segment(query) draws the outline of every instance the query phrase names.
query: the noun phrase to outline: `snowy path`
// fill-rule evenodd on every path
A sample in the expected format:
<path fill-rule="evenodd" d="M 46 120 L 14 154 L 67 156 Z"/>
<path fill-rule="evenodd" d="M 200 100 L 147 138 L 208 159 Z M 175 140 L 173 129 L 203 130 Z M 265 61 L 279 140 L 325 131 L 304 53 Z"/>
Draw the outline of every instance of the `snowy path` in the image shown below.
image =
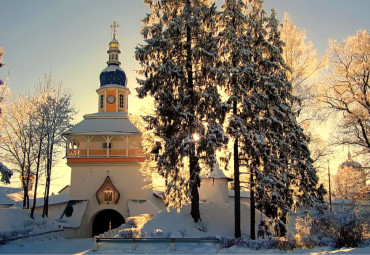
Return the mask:
<path fill-rule="evenodd" d="M 0 246 L 0 254 L 84 254 L 89 251 L 92 247 L 92 238 L 78 239 L 66 239 L 60 236 L 57 237 L 48 239 L 49 238 L 36 238 L 33 240 L 13 241 L 8 244 Z"/>
<path fill-rule="evenodd" d="M 235 247 L 224 249 L 216 249 L 214 244 L 176 244 L 174 251 L 170 250 L 169 244 L 138 244 L 137 249 L 133 250 L 130 244 L 114 243 L 105 243 L 100 245 L 99 250 L 95 252 L 91 250 L 92 246 L 92 238 L 78 239 L 66 239 L 59 235 L 51 238 L 36 238 L 32 240 L 14 241 L 4 245 L 0 245 L 0 254 L 85 254 L 168 254 L 310 254 L 314 255 L 335 254 L 370 254 L 370 247 L 352 249 L 352 248 L 337 250 L 332 250 L 327 247 L 320 247 L 309 250 L 282 251 L 278 250 L 252 250 L 247 248 Z"/>

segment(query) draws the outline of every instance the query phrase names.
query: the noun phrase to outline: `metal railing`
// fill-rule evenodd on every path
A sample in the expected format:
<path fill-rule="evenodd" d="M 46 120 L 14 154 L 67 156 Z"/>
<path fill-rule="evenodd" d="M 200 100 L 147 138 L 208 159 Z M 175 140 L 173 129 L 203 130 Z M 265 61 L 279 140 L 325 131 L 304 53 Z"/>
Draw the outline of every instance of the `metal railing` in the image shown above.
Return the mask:
<path fill-rule="evenodd" d="M 118 150 L 116 149 L 92 149 L 88 150 L 84 149 L 69 149 L 68 152 L 68 158 L 77 158 L 98 157 L 140 157 L 144 156 L 144 152 L 143 150 L 135 149 L 127 149 L 129 150 L 123 149 Z"/>
<path fill-rule="evenodd" d="M 109 242 L 118 243 L 131 243 L 131 246 L 134 251 L 136 249 L 138 244 L 140 243 L 144 244 L 145 243 L 166 243 L 170 244 L 170 248 L 173 252 L 175 249 L 175 244 L 178 243 L 194 243 L 198 244 L 205 243 L 214 243 L 217 250 L 218 249 L 220 248 L 220 239 L 218 238 L 100 238 L 96 236 L 93 239 L 93 246 L 92 250 L 95 251 L 99 250 L 99 243 Z"/>

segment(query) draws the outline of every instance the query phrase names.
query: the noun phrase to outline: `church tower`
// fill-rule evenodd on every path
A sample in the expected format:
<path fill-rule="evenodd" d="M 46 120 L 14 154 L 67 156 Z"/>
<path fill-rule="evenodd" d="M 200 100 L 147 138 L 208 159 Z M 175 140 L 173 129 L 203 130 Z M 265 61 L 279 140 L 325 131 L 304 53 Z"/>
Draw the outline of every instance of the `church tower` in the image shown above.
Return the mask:
<path fill-rule="evenodd" d="M 111 27 L 113 31 L 113 37 L 109 44 L 107 67 L 100 73 L 100 86 L 96 91 L 98 95 L 98 112 L 85 115 L 83 120 L 64 134 L 67 141 L 67 164 L 71 169 L 70 200 L 61 218 L 66 224 L 65 231 L 66 237 L 90 237 L 104 232 L 119 226 L 130 216 L 135 216 L 140 213 L 146 213 L 155 214 L 159 210 L 150 200 L 153 196 L 152 191 L 144 188 L 146 184 L 140 170 L 140 162 L 144 161 L 145 157 L 141 148 L 141 134 L 128 118 L 128 99 L 130 92 L 127 86 L 127 78 L 125 73 L 121 68 L 119 58 L 120 51 L 117 36 L 118 25 L 115 21 Z M 146 210 L 138 209 L 138 205 Z"/>
<path fill-rule="evenodd" d="M 108 66 L 101 72 L 100 77 L 100 87 L 97 91 L 99 96 L 98 109 L 99 112 L 105 112 L 110 113 L 117 112 L 128 113 L 128 95 L 131 93 L 127 87 L 127 78 L 125 73 L 120 67 L 119 55 L 121 52 L 119 48 L 119 43 L 116 38 L 116 30 L 119 26 L 114 22 L 112 26 L 113 32 L 113 38 L 109 44 L 109 49 L 107 52 L 109 56 L 109 60 L 107 62 Z"/>

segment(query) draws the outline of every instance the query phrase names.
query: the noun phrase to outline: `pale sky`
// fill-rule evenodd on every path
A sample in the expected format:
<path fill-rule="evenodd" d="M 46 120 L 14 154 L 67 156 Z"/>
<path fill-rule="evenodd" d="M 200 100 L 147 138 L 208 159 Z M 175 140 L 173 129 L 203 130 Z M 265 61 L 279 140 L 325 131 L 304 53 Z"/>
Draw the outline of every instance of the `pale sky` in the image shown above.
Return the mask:
<path fill-rule="evenodd" d="M 137 85 L 136 80 L 136 72 L 140 67 L 134 56 L 135 46 L 142 42 L 142 36 L 140 35 L 141 19 L 145 17 L 148 10 L 143 0 L 112 0 L 106 1 L 96 0 L 0 0 L 0 47 L 4 48 L 3 62 L 7 65 L 0 70 L 0 76 L 3 80 L 9 72 L 10 78 L 9 87 L 15 92 L 22 92 L 31 91 L 38 80 L 51 71 L 55 79 L 63 82 L 64 86 L 70 90 L 74 106 L 79 112 L 74 122 L 79 122 L 84 114 L 97 112 L 97 95 L 95 90 L 99 88 L 99 74 L 106 67 L 108 44 L 111 38 L 111 31 L 110 26 L 114 20 L 120 24 L 117 38 L 120 43 L 122 52 L 120 56 L 121 66 L 125 71 L 128 78 L 128 86 L 132 93 L 129 99 L 129 112 L 138 113 L 141 102 L 137 99 L 134 89 Z M 275 8 L 281 21 L 284 12 L 288 12 L 294 24 L 300 29 L 306 29 L 307 39 L 312 41 L 320 57 L 326 52 L 328 39 L 334 39 L 340 41 L 349 36 L 354 34 L 358 29 L 370 29 L 370 0 L 265 0 L 264 8 L 269 14 L 271 8 Z M 58 190 L 70 181 L 67 177 L 53 189 Z M 69 174 L 66 167 L 62 167 L 65 176 Z M 222 1 L 218 0 L 218 7 Z"/>

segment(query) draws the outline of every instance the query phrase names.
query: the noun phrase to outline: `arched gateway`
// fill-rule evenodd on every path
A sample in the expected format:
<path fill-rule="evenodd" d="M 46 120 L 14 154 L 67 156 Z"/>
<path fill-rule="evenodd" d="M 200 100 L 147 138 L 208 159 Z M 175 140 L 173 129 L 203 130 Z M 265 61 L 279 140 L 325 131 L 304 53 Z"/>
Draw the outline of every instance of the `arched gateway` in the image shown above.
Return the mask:
<path fill-rule="evenodd" d="M 101 234 L 111 229 L 112 229 L 116 228 L 125 223 L 125 220 L 123 216 L 118 212 L 114 210 L 108 209 L 101 211 L 97 213 L 93 221 L 92 228 L 92 235 L 93 237 L 97 235 Z"/>

